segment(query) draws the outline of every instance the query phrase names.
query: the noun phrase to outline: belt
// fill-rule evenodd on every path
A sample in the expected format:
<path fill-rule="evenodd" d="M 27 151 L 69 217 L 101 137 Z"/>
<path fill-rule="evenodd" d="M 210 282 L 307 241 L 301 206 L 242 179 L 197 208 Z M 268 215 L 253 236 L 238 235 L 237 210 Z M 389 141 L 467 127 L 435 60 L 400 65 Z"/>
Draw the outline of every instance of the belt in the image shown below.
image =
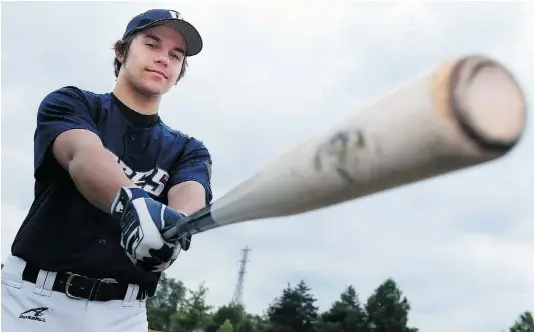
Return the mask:
<path fill-rule="evenodd" d="M 129 284 L 121 283 L 112 283 L 68 272 L 58 272 L 52 286 L 52 290 L 66 294 L 69 298 L 78 299 L 85 299 L 91 301 L 99 301 L 124 300 Z M 27 263 L 23 273 L 23 280 L 28 282 L 35 283 L 37 279 L 40 269 Z M 140 289 L 135 300 L 145 300 L 148 294 L 146 290 Z"/>

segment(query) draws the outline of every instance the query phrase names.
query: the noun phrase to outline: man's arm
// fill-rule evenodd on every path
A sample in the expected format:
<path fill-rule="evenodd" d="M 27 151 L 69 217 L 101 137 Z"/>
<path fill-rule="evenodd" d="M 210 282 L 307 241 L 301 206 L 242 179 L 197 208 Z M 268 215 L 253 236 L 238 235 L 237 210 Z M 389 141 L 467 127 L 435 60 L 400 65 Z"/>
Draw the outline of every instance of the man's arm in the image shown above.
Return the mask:
<path fill-rule="evenodd" d="M 112 199 L 122 187 L 130 187 L 135 185 L 125 174 L 111 154 L 103 145 L 100 139 L 97 135 L 90 131 L 82 129 L 73 129 L 64 132 L 57 136 L 53 144 L 53 154 L 60 165 L 67 170 L 70 176 L 80 192 L 90 203 L 104 212 L 110 213 L 110 207 Z"/>
<path fill-rule="evenodd" d="M 168 206 L 173 209 L 189 215 L 201 209 L 211 202 L 212 198 L 211 183 L 211 174 L 212 162 L 210 153 L 203 143 L 193 138 L 189 138 L 189 141 L 185 144 L 181 159 L 177 160 L 170 172 L 170 177 L 167 184 L 169 188 L 167 194 Z"/>
<path fill-rule="evenodd" d="M 98 134 L 98 127 L 94 120 L 98 116 L 97 112 L 98 106 L 89 101 L 80 89 L 73 87 L 64 87 L 47 95 L 40 104 L 37 115 L 37 126 L 34 139 L 34 171 L 36 179 L 50 182 L 59 167 L 66 170 L 83 196 L 93 205 L 106 213 L 110 213 L 110 205 L 113 197 L 123 187 L 133 185 L 111 154 L 104 146 Z"/>
<path fill-rule="evenodd" d="M 168 206 L 172 209 L 180 212 L 186 215 L 189 215 L 201 209 L 211 202 L 212 198 L 211 183 L 211 167 L 212 163 L 210 154 L 206 147 L 199 141 L 191 138 L 184 148 L 185 149 L 181 159 L 177 161 L 171 174 L 168 184 L 170 188 L 167 194 Z M 192 236 L 188 236 L 180 240 L 181 248 L 186 251 L 189 249 Z"/>
<path fill-rule="evenodd" d="M 203 208 L 207 204 L 206 197 L 206 190 L 203 184 L 196 181 L 186 181 L 175 185 L 168 191 L 168 206 L 172 209 L 180 212 L 187 216 Z M 180 239 L 180 245 L 183 250 L 187 251 L 190 247 L 192 236 L 188 236 Z"/>
<path fill-rule="evenodd" d="M 204 186 L 195 181 L 185 181 L 187 182 L 180 183 L 174 186 L 169 190 L 168 197 L 168 206 L 173 209 L 180 211 L 188 216 L 206 206 L 206 192 Z"/>

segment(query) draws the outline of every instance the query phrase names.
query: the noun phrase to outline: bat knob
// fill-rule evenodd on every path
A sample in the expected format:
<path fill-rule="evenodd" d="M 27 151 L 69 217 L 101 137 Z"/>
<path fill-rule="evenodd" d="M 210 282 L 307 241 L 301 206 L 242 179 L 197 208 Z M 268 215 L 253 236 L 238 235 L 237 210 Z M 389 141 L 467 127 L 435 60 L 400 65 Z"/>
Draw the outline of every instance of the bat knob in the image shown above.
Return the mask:
<path fill-rule="evenodd" d="M 501 64 L 489 58 L 472 56 L 459 61 L 451 72 L 450 84 L 451 94 L 451 109 L 462 131 L 482 149 L 507 151 L 516 145 L 524 130 L 526 119 L 526 106 L 524 94 L 513 75 Z"/>

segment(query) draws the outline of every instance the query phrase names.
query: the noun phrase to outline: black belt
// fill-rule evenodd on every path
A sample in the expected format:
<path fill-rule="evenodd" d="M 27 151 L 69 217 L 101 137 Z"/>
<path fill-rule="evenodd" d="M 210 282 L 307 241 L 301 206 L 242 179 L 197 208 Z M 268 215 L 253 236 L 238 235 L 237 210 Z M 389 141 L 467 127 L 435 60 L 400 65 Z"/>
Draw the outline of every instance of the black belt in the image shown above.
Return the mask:
<path fill-rule="evenodd" d="M 91 301 L 100 301 L 121 300 L 125 299 L 126 293 L 128 289 L 128 284 L 120 283 L 112 283 L 103 281 L 99 279 L 87 277 L 72 273 L 58 272 L 55 278 L 52 288 L 53 291 L 61 292 L 74 299 L 85 299 Z M 36 267 L 26 264 L 23 274 L 23 280 L 33 283 L 37 283 L 36 282 L 40 269 Z M 140 288 L 135 300 L 145 300 L 147 297 L 147 291 Z"/>

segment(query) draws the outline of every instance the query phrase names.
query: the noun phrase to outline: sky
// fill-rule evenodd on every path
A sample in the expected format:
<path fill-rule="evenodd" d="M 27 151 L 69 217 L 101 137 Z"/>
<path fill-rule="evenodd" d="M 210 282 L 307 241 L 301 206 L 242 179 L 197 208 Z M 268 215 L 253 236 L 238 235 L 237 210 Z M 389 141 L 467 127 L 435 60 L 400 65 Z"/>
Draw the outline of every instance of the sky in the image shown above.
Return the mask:
<path fill-rule="evenodd" d="M 130 18 L 141 12 L 154 7 L 176 9 L 199 29 L 204 39 L 204 51 L 189 60 L 190 65 L 184 79 L 162 99 L 161 116 L 170 125 L 202 140 L 213 155 L 213 189 L 216 199 L 263 167 L 266 163 L 298 142 L 346 118 L 390 90 L 450 58 L 477 53 L 497 58 L 515 74 L 529 101 L 534 98 L 534 6 L 526 2 L 445 2 L 432 4 L 310 0 L 228 1 L 203 0 L 147 3 L 143 2 L 42 2 L 2 4 L 2 131 L 1 257 L 5 260 L 15 233 L 26 215 L 33 198 L 32 143 L 37 106 L 46 94 L 67 84 L 98 92 L 110 92 L 114 86 L 112 44 L 120 38 Z M 307 281 L 321 310 L 325 310 L 349 284 L 354 286 L 363 302 L 384 279 L 392 277 L 410 302 L 409 324 L 423 331 L 442 332 L 500 331 L 509 327 L 524 310 L 534 310 L 534 211 L 530 200 L 533 196 L 534 137 L 531 116 L 524 137 L 513 151 L 501 159 L 480 166 L 306 214 L 232 225 L 194 236 L 191 249 L 183 253 L 167 273 L 193 289 L 203 282 L 209 288 L 208 303 L 222 305 L 232 300 L 241 248 L 250 247 L 243 298 L 249 312 L 261 313 L 287 285 Z"/>

